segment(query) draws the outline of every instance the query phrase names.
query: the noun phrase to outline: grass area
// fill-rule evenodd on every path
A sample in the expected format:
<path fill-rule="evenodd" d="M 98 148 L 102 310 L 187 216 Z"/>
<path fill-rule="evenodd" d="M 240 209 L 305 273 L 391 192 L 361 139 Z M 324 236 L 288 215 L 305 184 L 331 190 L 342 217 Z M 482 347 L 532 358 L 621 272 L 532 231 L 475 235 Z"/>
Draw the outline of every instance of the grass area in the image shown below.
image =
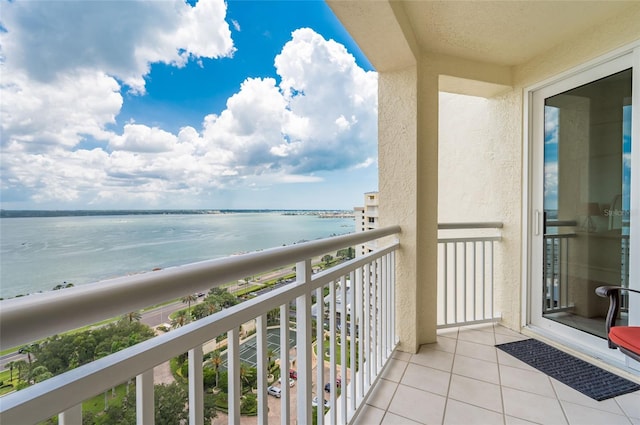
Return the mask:
<path fill-rule="evenodd" d="M 14 391 L 15 387 L 18 383 L 18 370 L 14 368 L 13 375 L 13 380 L 11 380 L 11 373 L 9 369 L 0 372 L 0 381 L 3 383 L 0 386 L 0 396 L 4 395 L 13 391 Z M 11 386 L 8 384 L 12 384 Z"/>
<path fill-rule="evenodd" d="M 323 346 L 324 360 L 328 360 L 331 358 L 325 354 L 330 352 L 330 346 L 331 342 L 328 340 L 323 340 Z M 336 364 L 339 365 L 341 364 L 341 343 L 336 340 Z M 350 367 L 350 340 L 347 340 L 347 367 Z M 313 347 L 317 356 L 318 354 L 317 349 L 318 343 Z M 356 349 L 357 351 L 357 344 Z M 356 355 L 357 357 L 357 352 Z"/>
<path fill-rule="evenodd" d="M 83 402 L 83 412 L 90 412 L 97 414 L 105 410 L 105 394 L 104 392 L 96 396 Z M 106 397 L 108 405 L 120 405 L 126 393 L 127 384 L 121 384 L 115 388 L 115 397 L 111 390 L 108 390 Z M 130 384 L 130 391 L 135 391 L 135 384 Z"/>
<path fill-rule="evenodd" d="M 266 284 L 254 284 L 241 289 L 234 291 L 233 290 L 233 295 L 240 297 L 249 293 L 258 291 L 266 287 L 268 285 Z"/>

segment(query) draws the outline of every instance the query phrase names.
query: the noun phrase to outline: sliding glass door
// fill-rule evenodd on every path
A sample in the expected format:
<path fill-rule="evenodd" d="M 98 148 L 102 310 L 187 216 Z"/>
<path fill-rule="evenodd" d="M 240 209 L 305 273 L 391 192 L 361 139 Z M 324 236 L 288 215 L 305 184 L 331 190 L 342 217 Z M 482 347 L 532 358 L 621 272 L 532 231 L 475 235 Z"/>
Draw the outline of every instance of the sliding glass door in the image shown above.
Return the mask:
<path fill-rule="evenodd" d="M 531 322 L 563 337 L 571 337 L 588 344 L 594 344 L 606 337 L 604 321 L 609 303 L 595 294 L 595 288 L 604 285 L 629 286 L 632 254 L 631 245 L 632 227 L 639 224 L 632 221 L 632 177 L 639 169 L 632 166 L 632 144 L 633 104 L 633 54 L 629 54 L 537 90 L 533 95 L 533 210 L 534 214 L 531 292 L 532 299 Z M 629 298 L 624 297 L 621 321 L 627 321 L 630 310 Z"/>

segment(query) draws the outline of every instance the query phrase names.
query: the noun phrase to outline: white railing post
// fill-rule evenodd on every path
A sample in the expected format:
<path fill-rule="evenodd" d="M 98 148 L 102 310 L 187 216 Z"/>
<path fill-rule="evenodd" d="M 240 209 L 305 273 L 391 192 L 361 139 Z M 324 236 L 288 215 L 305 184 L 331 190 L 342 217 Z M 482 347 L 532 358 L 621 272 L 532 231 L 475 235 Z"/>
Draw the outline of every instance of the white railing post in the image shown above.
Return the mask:
<path fill-rule="evenodd" d="M 467 236 L 468 234 L 460 237 L 438 237 L 438 305 L 437 324 L 438 328 L 465 325 L 499 320 L 499 314 L 494 313 L 493 308 L 494 280 L 494 243 L 501 240 L 501 235 L 488 235 L 482 234 Z M 449 231 L 493 229 L 498 230 L 502 228 L 502 223 L 453 223 L 449 224 L 439 224 L 439 229 Z"/>
<path fill-rule="evenodd" d="M 349 317 L 349 325 L 350 329 L 349 334 L 349 359 L 351 377 L 349 397 L 350 397 L 350 414 L 356 410 L 357 406 L 356 389 L 358 384 L 357 363 L 356 353 L 357 337 L 356 327 L 358 306 L 357 301 L 358 296 L 357 294 L 361 292 L 362 284 L 361 276 L 362 272 L 360 267 L 351 273 L 351 307 Z"/>
<path fill-rule="evenodd" d="M 257 400 L 258 418 L 258 424 L 268 424 L 268 419 L 267 378 L 269 371 L 269 367 L 267 355 L 267 345 L 266 341 L 267 331 L 266 315 L 262 314 L 256 318 L 256 351 L 258 395 Z M 283 390 L 288 387 L 288 381 L 281 368 L 281 381 Z"/>
<path fill-rule="evenodd" d="M 390 309 L 392 313 L 390 315 L 392 323 L 391 322 L 390 330 L 392 334 L 392 345 L 395 346 L 398 341 L 396 331 L 396 316 L 395 312 L 396 300 L 396 281 L 395 276 L 396 264 L 395 251 L 390 253 L 391 258 L 391 262 L 390 273 L 391 278 L 389 286 L 390 290 L 390 305 Z"/>
<path fill-rule="evenodd" d="M 371 263 L 367 263 L 364 268 L 363 293 L 363 302 L 364 312 L 363 319 L 361 323 L 360 329 L 363 334 L 361 337 L 360 350 L 359 350 L 362 354 L 363 364 L 364 368 L 362 368 L 363 376 L 363 390 L 371 384 L 372 364 L 372 353 L 371 328 L 371 304 L 372 276 Z"/>
<path fill-rule="evenodd" d="M 188 351 L 188 374 L 189 382 L 188 386 L 189 392 L 189 425 L 204 425 L 204 394 L 203 371 L 203 347 L 199 345 Z"/>
<path fill-rule="evenodd" d="M 289 375 L 289 368 L 290 362 L 289 349 L 290 351 L 289 343 L 290 335 L 289 331 L 290 323 L 289 303 L 288 302 L 280 306 L 280 363 L 281 375 L 285 380 Z M 283 388 L 281 398 L 281 425 L 287 425 L 290 423 L 290 395 L 289 386 L 286 384 Z"/>
<path fill-rule="evenodd" d="M 317 425 L 324 425 L 324 355 L 324 305 L 323 288 L 322 286 L 315 290 L 316 306 L 316 349 L 317 353 L 316 358 L 316 392 L 318 400 L 317 415 Z"/>
<path fill-rule="evenodd" d="M 228 347 L 227 357 L 228 387 L 229 391 L 228 398 L 228 425 L 240 425 L 240 408 L 241 390 L 239 344 L 239 326 L 228 331 L 227 335 Z"/>
<path fill-rule="evenodd" d="M 373 316 L 374 324 L 374 363 L 373 361 L 374 369 L 374 376 L 377 377 L 382 367 L 382 343 L 383 339 L 382 334 L 382 302 L 381 283 L 383 279 L 381 261 L 380 257 L 375 261 L 376 267 L 375 266 L 376 274 L 374 292 L 374 312 Z"/>
<path fill-rule="evenodd" d="M 303 424 L 310 424 L 312 420 L 311 410 L 312 388 L 312 384 L 311 341 L 312 337 L 311 326 L 311 292 L 307 291 L 296 299 L 297 345 L 298 382 L 297 395 L 297 411 L 298 423 Z M 311 258 L 296 264 L 297 285 L 308 285 L 311 281 Z"/>
<path fill-rule="evenodd" d="M 336 395 L 338 390 L 337 381 L 337 375 L 336 370 L 337 362 L 336 349 L 337 351 L 336 315 L 336 281 L 331 281 L 329 288 L 329 331 L 330 333 L 329 338 L 330 360 L 329 381 L 331 385 L 330 400 L 330 404 L 331 408 L 330 413 L 330 423 L 335 424 L 337 417 L 337 410 Z M 346 376 L 344 376 L 343 381 L 346 386 Z M 346 299 L 341 302 L 346 302 Z"/>
<path fill-rule="evenodd" d="M 82 425 L 82 404 L 79 404 L 59 414 L 58 419 L 58 425 Z"/>
<path fill-rule="evenodd" d="M 346 321 L 348 312 L 347 305 L 347 281 L 344 275 L 341 277 L 340 296 L 341 300 L 340 319 L 341 360 L 342 387 L 341 408 L 341 423 L 346 423 L 348 410 L 347 403 L 348 393 L 347 389 L 352 387 L 353 375 L 347 366 L 347 350 L 348 342 L 347 321 Z M 350 287 L 349 292 L 353 301 L 354 273 L 350 273 L 349 283 Z M 348 372 L 350 374 L 350 378 L 346 377 Z"/>
<path fill-rule="evenodd" d="M 153 369 L 150 369 L 136 376 L 136 421 L 137 425 L 155 424 L 155 415 L 154 382 Z"/>

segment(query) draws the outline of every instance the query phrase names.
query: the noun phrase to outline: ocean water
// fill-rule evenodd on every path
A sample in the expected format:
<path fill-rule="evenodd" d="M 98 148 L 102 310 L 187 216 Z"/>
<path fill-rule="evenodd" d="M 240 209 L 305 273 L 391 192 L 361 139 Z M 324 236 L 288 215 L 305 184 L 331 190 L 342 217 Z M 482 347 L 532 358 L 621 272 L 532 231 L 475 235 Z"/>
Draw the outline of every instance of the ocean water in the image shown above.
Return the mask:
<path fill-rule="evenodd" d="M 190 263 L 326 237 L 355 232 L 354 218 L 321 218 L 317 215 L 306 214 L 288 215 L 278 212 L 253 212 L 251 213 L 130 215 L 0 218 L 0 297 L 7 298 L 18 295 L 50 290 L 55 286 L 65 282 L 79 285 L 120 276 Z"/>

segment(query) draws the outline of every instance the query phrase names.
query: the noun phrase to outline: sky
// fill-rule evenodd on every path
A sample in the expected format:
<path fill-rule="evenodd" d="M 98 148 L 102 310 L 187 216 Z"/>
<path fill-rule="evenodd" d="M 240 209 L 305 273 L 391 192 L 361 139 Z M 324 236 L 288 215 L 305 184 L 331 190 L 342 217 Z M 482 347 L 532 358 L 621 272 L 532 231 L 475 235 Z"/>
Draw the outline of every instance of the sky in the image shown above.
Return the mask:
<path fill-rule="evenodd" d="M 377 73 L 323 1 L 228 1 L 214 0 L 114 1 L 0 1 L 0 110 L 1 116 L 0 207 L 6 209 L 349 209 L 362 204 L 365 192 L 377 190 Z"/>

